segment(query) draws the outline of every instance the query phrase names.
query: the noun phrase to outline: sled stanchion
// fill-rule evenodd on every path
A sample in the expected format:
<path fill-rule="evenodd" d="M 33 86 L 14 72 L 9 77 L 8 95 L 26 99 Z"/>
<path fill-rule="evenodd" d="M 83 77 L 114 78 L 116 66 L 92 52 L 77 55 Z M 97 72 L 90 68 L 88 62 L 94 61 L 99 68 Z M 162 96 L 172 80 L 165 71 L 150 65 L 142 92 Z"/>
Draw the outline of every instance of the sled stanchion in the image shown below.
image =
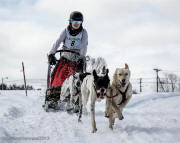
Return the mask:
<path fill-rule="evenodd" d="M 25 72 L 24 63 L 22 61 L 22 67 L 24 80 L 24 86 L 26 95 L 27 97 L 27 90 L 26 81 Z"/>
<path fill-rule="evenodd" d="M 48 61 L 48 66 L 47 79 L 47 88 L 50 88 L 51 78 L 50 74 L 51 72 L 51 67 L 50 62 L 48 57 L 48 53 L 47 55 Z"/>

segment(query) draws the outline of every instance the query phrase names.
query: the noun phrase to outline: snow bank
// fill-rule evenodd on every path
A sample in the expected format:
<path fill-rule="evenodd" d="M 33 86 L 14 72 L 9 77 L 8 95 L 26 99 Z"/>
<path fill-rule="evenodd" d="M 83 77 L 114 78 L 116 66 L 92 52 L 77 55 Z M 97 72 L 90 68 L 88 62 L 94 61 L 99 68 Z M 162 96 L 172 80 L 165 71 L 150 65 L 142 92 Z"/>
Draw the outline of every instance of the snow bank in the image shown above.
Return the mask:
<path fill-rule="evenodd" d="M 104 116 L 104 101 L 96 104 L 96 120 L 98 131 L 94 134 L 91 133 L 91 123 L 90 116 L 82 116 L 82 123 L 77 123 L 77 115 L 70 115 L 65 112 L 51 112 L 47 113 L 41 108 L 44 101 L 44 93 L 40 91 L 28 91 L 28 97 L 26 97 L 24 91 L 0 91 L 0 143 L 22 143 L 26 142 L 59 143 L 94 143 L 98 142 L 109 143 L 109 142 L 118 143 L 178 143 L 180 139 L 180 97 L 180 93 L 163 93 L 143 94 L 133 95 L 132 99 L 124 111 L 123 114 L 125 118 L 123 121 L 116 120 L 113 132 L 108 127 L 108 120 Z"/>

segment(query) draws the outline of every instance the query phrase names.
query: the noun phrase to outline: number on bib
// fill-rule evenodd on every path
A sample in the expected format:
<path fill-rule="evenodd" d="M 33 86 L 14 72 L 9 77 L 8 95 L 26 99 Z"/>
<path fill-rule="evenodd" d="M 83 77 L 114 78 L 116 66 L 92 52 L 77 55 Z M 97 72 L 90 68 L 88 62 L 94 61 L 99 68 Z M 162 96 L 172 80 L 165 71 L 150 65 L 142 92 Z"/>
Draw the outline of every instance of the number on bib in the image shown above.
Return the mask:
<path fill-rule="evenodd" d="M 76 41 L 72 41 L 71 46 L 74 46 L 75 42 Z"/>

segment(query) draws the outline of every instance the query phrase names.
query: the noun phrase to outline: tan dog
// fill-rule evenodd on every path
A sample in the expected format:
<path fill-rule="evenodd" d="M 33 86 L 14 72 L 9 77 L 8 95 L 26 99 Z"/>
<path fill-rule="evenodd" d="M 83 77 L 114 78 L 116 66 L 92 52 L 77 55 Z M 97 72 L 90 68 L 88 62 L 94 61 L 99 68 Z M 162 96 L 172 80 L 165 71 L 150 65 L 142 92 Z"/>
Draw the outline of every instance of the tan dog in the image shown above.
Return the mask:
<path fill-rule="evenodd" d="M 129 68 L 127 64 L 125 64 L 125 68 L 117 68 L 113 76 L 113 78 L 112 85 L 108 88 L 106 100 L 106 104 L 105 117 L 109 117 L 109 128 L 113 129 L 114 121 L 115 123 L 115 118 L 117 118 L 117 117 L 121 120 L 124 118 L 122 114 L 122 111 L 123 109 L 129 101 L 132 96 L 132 86 L 129 80 L 130 78 L 130 72 Z"/>

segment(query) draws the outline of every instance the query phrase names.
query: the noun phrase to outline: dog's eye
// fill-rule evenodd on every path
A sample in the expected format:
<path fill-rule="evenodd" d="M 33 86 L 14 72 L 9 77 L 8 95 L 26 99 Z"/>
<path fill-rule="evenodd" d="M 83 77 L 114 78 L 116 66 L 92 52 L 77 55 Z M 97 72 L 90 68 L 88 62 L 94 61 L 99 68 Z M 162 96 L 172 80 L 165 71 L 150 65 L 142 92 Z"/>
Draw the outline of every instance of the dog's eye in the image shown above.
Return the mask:
<path fill-rule="evenodd" d="M 122 74 L 119 74 L 119 76 L 122 76 Z"/>
<path fill-rule="evenodd" d="M 126 77 L 128 74 L 129 73 L 125 73 Z"/>

